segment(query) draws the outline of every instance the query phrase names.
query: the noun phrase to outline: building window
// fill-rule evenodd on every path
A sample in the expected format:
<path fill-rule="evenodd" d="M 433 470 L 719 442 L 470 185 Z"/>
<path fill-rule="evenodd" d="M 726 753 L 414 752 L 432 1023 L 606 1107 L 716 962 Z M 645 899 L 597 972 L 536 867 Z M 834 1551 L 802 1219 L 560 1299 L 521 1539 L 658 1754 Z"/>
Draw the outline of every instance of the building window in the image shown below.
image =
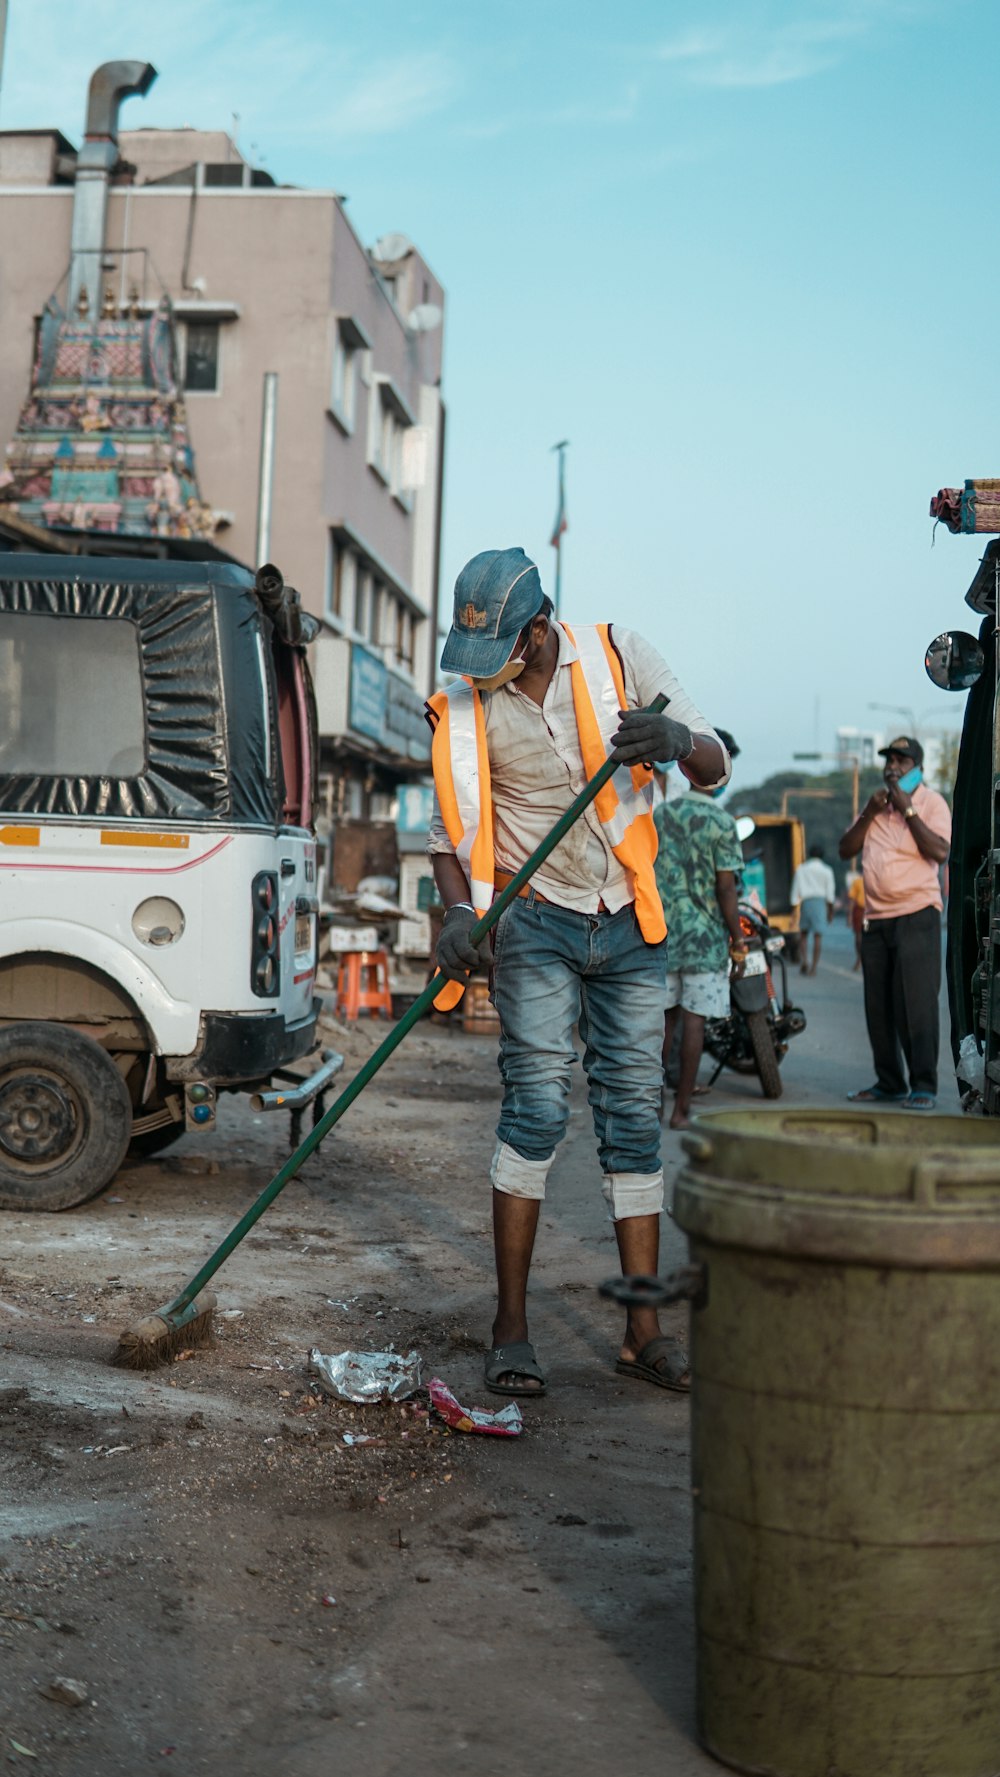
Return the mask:
<path fill-rule="evenodd" d="M 335 341 L 330 405 L 333 412 L 347 431 L 353 431 L 355 423 L 357 375 L 357 348 L 349 343 L 342 329 L 338 326 Z"/>
<path fill-rule="evenodd" d="M 356 320 L 346 314 L 336 318 L 333 349 L 329 410 L 344 431 L 351 433 L 355 429 L 357 410 L 357 392 L 359 383 L 365 382 L 365 360 L 370 354 L 370 341 Z"/>
<path fill-rule="evenodd" d="M 345 623 L 353 616 L 356 586 L 357 559 L 353 552 L 348 546 L 331 535 L 329 580 L 327 590 L 326 617 L 339 625 Z"/>
<path fill-rule="evenodd" d="M 380 646 L 381 640 L 380 632 L 383 595 L 382 589 L 377 582 L 373 580 L 370 594 L 368 618 L 368 634 L 371 644 L 376 647 Z"/>
<path fill-rule="evenodd" d="M 184 386 L 186 390 L 198 392 L 216 392 L 219 387 L 219 348 L 220 326 L 218 322 L 188 322 L 185 331 L 185 355 Z"/>
<path fill-rule="evenodd" d="M 409 509 L 412 502 L 404 483 L 404 440 L 414 423 L 401 397 L 388 378 L 381 376 L 376 378 L 374 396 L 369 405 L 369 464 L 399 501 Z"/>
<path fill-rule="evenodd" d="M 409 609 L 400 601 L 396 604 L 395 619 L 395 652 L 396 664 L 412 673 L 414 661 L 414 619 Z"/>
<path fill-rule="evenodd" d="M 369 583 L 370 578 L 367 572 L 356 569 L 355 576 L 354 607 L 353 627 L 356 634 L 363 637 L 367 632 L 366 618 L 368 605 Z"/>

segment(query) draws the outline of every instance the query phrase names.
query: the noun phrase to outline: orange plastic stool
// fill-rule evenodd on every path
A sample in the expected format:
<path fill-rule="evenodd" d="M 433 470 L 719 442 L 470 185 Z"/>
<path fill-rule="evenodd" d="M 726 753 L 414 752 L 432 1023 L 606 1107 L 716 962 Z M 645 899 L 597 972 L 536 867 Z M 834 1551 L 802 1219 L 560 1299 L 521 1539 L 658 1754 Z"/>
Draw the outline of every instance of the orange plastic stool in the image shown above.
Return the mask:
<path fill-rule="evenodd" d="M 338 970 L 336 1014 L 355 1022 L 362 1010 L 392 1017 L 392 1004 L 389 983 L 388 955 L 384 950 L 347 952 L 341 955 Z"/>

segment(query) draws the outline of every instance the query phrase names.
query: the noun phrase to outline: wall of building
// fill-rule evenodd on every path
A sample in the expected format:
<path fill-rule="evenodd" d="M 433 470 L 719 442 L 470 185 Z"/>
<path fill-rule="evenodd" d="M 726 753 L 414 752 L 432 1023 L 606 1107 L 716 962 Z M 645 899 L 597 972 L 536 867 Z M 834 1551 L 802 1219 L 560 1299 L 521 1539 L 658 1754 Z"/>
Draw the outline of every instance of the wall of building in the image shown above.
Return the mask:
<path fill-rule="evenodd" d="M 223 132 L 137 130 L 120 132 L 120 155 L 136 172 L 111 187 L 107 222 L 108 283 L 123 306 L 135 284 L 144 303 L 155 305 L 164 287 L 175 304 L 182 350 L 196 328 L 219 330 L 217 387 L 186 390 L 186 406 L 203 498 L 225 518 L 215 541 L 243 561 L 255 562 L 263 381 L 267 371 L 278 375 L 275 468 L 269 554 L 328 628 L 317 646 L 325 735 L 362 761 L 371 753 L 383 786 L 394 765 L 413 771 L 416 745 L 400 738 L 410 719 L 398 709 L 402 685 L 417 709 L 431 682 L 436 649 L 434 618 L 439 544 L 442 328 L 414 332 L 404 319 L 417 304 L 444 306 L 443 289 L 414 249 L 381 276 L 334 193 L 277 187 L 271 183 L 218 185 L 218 178 L 258 179 Z M 10 439 L 28 387 L 36 321 L 46 300 L 62 283 L 69 264 L 73 187 L 50 182 L 73 168 L 64 139 L 43 133 L 0 136 L 0 231 L 19 249 L 0 258 L 0 436 Z M 386 725 L 377 740 L 370 699 L 361 732 L 351 733 L 349 718 L 352 646 L 381 662 L 386 674 Z M 354 680 L 373 689 L 377 676 L 360 654 Z M 344 350 L 350 357 L 351 401 L 343 401 Z"/>

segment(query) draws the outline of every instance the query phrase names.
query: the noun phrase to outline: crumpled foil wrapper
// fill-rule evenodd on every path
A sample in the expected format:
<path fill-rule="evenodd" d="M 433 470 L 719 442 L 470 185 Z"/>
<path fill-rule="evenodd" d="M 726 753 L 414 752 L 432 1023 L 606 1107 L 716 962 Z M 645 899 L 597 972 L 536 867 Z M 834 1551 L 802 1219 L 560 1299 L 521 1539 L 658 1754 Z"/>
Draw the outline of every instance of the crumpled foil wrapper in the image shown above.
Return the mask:
<path fill-rule="evenodd" d="M 348 1350 L 331 1354 L 324 1354 L 312 1347 L 309 1354 L 310 1368 L 327 1390 L 342 1399 L 363 1405 L 385 1399 L 396 1401 L 407 1399 L 421 1387 L 421 1358 L 414 1349 L 405 1355 L 392 1352 L 359 1352 Z"/>

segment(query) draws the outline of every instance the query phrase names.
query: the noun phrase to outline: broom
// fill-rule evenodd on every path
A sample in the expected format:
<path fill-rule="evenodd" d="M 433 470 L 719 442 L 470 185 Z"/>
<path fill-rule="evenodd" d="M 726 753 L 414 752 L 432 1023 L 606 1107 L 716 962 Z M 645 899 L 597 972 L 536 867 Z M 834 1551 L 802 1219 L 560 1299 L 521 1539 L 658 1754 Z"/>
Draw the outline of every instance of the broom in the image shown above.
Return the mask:
<path fill-rule="evenodd" d="M 449 978 L 438 971 L 391 1031 L 189 1283 L 165 1306 L 124 1329 L 112 1361 L 136 1369 L 148 1369 L 172 1360 L 180 1351 L 210 1344 L 216 1296 L 205 1287 L 414 1026 L 427 1013 Z M 487 936 L 507 908 L 619 767 L 610 756 L 469 933 L 471 944 L 478 945 Z M 660 693 L 648 707 L 651 713 L 659 713 L 669 700 Z"/>

